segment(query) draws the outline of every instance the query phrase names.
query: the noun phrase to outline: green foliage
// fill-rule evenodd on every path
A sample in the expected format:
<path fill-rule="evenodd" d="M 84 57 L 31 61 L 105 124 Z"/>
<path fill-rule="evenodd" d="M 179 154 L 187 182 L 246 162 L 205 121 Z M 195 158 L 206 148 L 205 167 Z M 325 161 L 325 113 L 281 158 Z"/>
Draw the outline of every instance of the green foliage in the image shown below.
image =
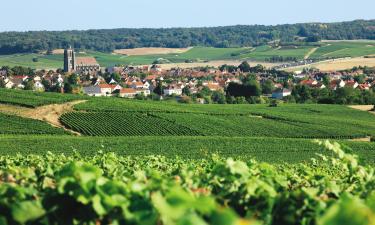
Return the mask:
<path fill-rule="evenodd" d="M 53 127 L 50 125 L 42 121 L 25 118 L 20 117 L 12 115 L 8 115 L 0 113 L 0 134 L 52 134 L 56 135 L 58 134 L 62 135 L 63 134 L 69 134 L 62 129 Z"/>
<path fill-rule="evenodd" d="M 110 153 L 99 152 L 93 156 L 82 156 L 77 153 L 71 156 L 48 153 L 42 156 L 32 155 L 0 156 L 0 219 L 3 224 L 164 224 L 247 224 L 251 225 L 266 224 L 316 224 L 321 225 L 336 224 L 373 225 L 375 213 L 374 204 L 374 185 L 373 168 L 359 165 L 356 156 L 344 152 L 339 145 L 326 142 L 325 147 L 330 156 L 323 156 L 309 164 L 288 165 L 284 164 L 275 166 L 265 163 L 259 163 L 254 160 L 241 161 L 213 155 L 209 158 L 194 160 L 156 156 L 143 156 L 125 157 Z"/>
<path fill-rule="evenodd" d="M 169 136 L 178 135 L 176 136 L 186 135 L 191 136 L 198 135 L 198 132 L 192 130 L 186 126 L 182 126 L 178 124 L 171 123 L 156 116 L 151 114 L 131 113 L 120 113 L 116 112 L 106 113 L 92 112 L 88 113 L 72 112 L 61 116 L 60 120 L 65 126 L 86 135 L 95 136 L 149 136 L 153 135 L 158 136 Z"/>
<path fill-rule="evenodd" d="M 222 156 L 246 160 L 253 158 L 259 161 L 275 164 L 282 163 L 290 163 L 292 164 L 307 161 L 314 157 L 316 153 L 324 154 L 326 152 L 310 140 L 306 139 L 292 139 L 264 137 L 214 137 L 210 136 L 204 137 L 168 136 L 119 137 L 85 137 L 67 136 L 21 135 L 17 136 L 11 135 L 1 136 L 0 155 L 15 155 L 19 153 L 23 155 L 36 154 L 42 155 L 49 151 L 58 154 L 72 155 L 74 149 L 86 156 L 92 156 L 101 150 L 114 152 L 119 155 L 124 156 L 141 156 L 158 154 L 168 157 L 181 157 L 185 159 L 201 159 L 209 157 L 212 153 L 216 153 Z M 339 143 L 351 148 L 354 153 L 358 155 L 361 162 L 371 165 L 375 165 L 375 143 L 365 142 L 341 141 Z"/>
<path fill-rule="evenodd" d="M 357 111 L 344 106 L 336 105 L 294 105 L 292 104 L 271 108 L 266 105 L 227 105 L 212 104 L 208 105 L 189 104 L 189 105 L 165 102 L 140 101 L 117 99 L 91 99 L 90 101 L 75 106 L 76 110 L 92 112 L 97 112 L 97 114 L 87 114 L 96 118 L 105 117 L 113 112 L 117 112 L 118 118 L 125 118 L 128 112 L 146 113 L 166 122 L 161 124 L 166 125 L 170 123 L 189 128 L 190 130 L 194 130 L 196 135 L 215 136 L 262 136 L 285 137 L 326 138 L 343 138 L 373 136 L 374 132 L 375 123 L 372 115 L 366 112 Z M 97 129 L 98 125 L 92 122 L 89 128 Z M 117 122 L 116 127 L 122 127 Z M 163 130 L 163 125 L 158 127 Z M 114 121 L 118 119 L 113 118 Z"/>
<path fill-rule="evenodd" d="M 257 45 L 265 44 L 275 40 L 281 40 L 281 42 L 292 42 L 298 34 L 303 37 L 315 37 L 313 41 L 320 39 L 342 40 L 365 39 L 374 39 L 374 31 L 370 28 L 375 25 L 374 20 L 363 21 L 358 19 L 357 21 L 326 24 L 312 23 L 288 25 L 266 26 L 235 26 L 204 28 L 180 28 L 158 29 L 123 29 L 101 30 L 79 31 L 62 31 L 58 32 L 46 31 L 22 32 L 6 32 L 0 33 L 0 54 L 31 53 L 53 49 L 66 48 L 70 45 L 75 48 L 105 52 L 111 52 L 116 49 L 143 47 L 164 47 L 177 48 L 193 46 L 203 46 L 223 48 L 232 47 L 247 47 Z M 249 49 L 231 53 L 229 54 L 236 55 L 246 53 Z"/>
<path fill-rule="evenodd" d="M 26 91 L 6 89 L 0 89 L 0 103 L 16 105 L 33 108 L 44 105 L 62 103 L 74 100 L 84 99 L 86 98 L 78 95 L 63 94 L 40 92 Z"/>

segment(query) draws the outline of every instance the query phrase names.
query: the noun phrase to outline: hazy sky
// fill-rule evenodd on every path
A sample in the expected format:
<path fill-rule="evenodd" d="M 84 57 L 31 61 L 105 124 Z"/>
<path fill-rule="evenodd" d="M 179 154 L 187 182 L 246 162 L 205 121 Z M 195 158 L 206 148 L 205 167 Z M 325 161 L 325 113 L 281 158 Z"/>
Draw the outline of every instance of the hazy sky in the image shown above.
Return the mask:
<path fill-rule="evenodd" d="M 52 30 L 91 29 L 97 28 L 152 27 L 192 27 L 249 24 L 277 24 L 307 22 L 330 22 L 345 21 L 357 19 L 375 19 L 375 0 L 244 0 L 1 0 L 0 31 Z"/>

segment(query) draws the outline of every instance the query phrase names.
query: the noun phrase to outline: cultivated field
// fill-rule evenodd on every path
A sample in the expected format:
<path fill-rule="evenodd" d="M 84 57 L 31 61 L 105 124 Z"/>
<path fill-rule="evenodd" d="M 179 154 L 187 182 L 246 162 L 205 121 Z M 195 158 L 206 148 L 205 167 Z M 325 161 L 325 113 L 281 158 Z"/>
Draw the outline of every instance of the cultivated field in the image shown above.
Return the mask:
<path fill-rule="evenodd" d="M 135 55 L 135 56 L 144 55 L 150 55 L 169 54 L 180 54 L 188 51 L 192 48 L 155 48 L 149 47 L 151 48 L 142 48 L 126 49 L 122 49 L 114 50 L 114 53 L 117 54 L 132 56 Z"/>
<path fill-rule="evenodd" d="M 101 66 L 105 67 L 117 65 L 149 65 L 156 61 L 162 62 L 164 67 L 167 68 L 178 66 L 184 68 L 198 66 L 217 66 L 221 63 L 234 64 L 244 60 L 254 61 L 271 66 L 274 64 L 263 63 L 267 60 L 273 57 L 294 58 L 298 60 L 309 59 L 315 59 L 322 60 L 334 58 L 359 57 L 375 54 L 375 42 L 367 41 L 337 41 L 335 42 L 322 42 L 317 45 L 294 45 L 278 47 L 273 47 L 266 45 L 255 47 L 229 48 L 196 47 L 181 49 L 149 48 L 118 50 L 116 54 L 105 53 L 90 51 L 82 52 L 77 55 L 82 56 L 90 56 L 95 57 Z M 42 69 L 54 69 L 63 67 L 63 56 L 61 50 L 55 50 L 55 54 L 50 55 L 40 54 L 24 54 L 4 55 L 0 56 L 0 66 L 23 66 Z M 345 68 L 359 63 L 355 61 L 343 63 L 337 66 L 322 66 L 323 69 Z M 373 65 L 373 61 L 370 58 L 360 63 L 363 65 Z"/>
<path fill-rule="evenodd" d="M 167 102 L 126 100 L 115 98 L 86 98 L 87 102 L 80 102 L 82 97 L 73 98 L 67 95 L 48 93 L 34 93 L 12 90 L 2 90 L 0 94 L 0 98 L 3 102 L 12 105 L 0 105 L 0 113 L 17 117 L 16 124 L 4 123 L 4 134 L 35 134 L 35 131 L 28 131 L 28 127 L 32 126 L 34 119 L 36 124 L 43 124 L 47 127 L 54 126 L 58 128 L 48 128 L 46 133 L 37 131 L 38 134 L 63 133 L 74 137 L 65 144 L 86 153 L 90 149 L 76 144 L 79 140 L 92 142 L 96 150 L 102 145 L 108 146 L 107 138 L 116 136 L 117 143 L 108 148 L 121 152 L 120 146 L 131 145 L 143 146 L 135 149 L 140 152 L 142 147 L 147 152 L 168 151 L 172 150 L 179 154 L 195 155 L 191 152 L 204 150 L 208 156 L 215 151 L 224 151 L 226 156 L 231 150 L 233 156 L 244 156 L 266 158 L 263 154 L 258 155 L 257 150 L 269 148 L 271 152 L 279 151 L 282 139 L 287 142 L 284 146 L 296 146 L 291 148 L 283 147 L 288 151 L 287 155 L 281 152 L 276 156 L 284 160 L 294 151 L 297 155 L 298 148 L 313 149 L 311 139 L 318 138 L 342 140 L 364 138 L 375 135 L 375 122 L 373 114 L 337 105 L 282 105 L 273 109 L 265 105 L 203 105 L 193 104 L 189 105 Z M 52 138 L 34 137 L 38 141 L 41 152 L 45 152 L 41 145 L 58 151 L 57 147 L 52 147 L 46 141 Z M 289 160 L 291 161 L 308 160 L 316 150 L 310 152 Z M 2 141 L 4 149 L 22 149 L 26 141 L 9 148 Z M 70 130 L 87 137 L 76 139 Z M 254 153 L 238 154 L 238 152 L 250 150 Z M 224 139 L 228 141 L 219 144 L 211 144 Z M 155 141 L 145 141 L 147 137 L 154 137 Z M 173 145 L 166 140 L 174 137 Z M 38 152 L 36 148 L 30 147 L 26 149 Z M 293 145 L 298 140 L 305 144 Z M 366 149 L 375 147 L 370 142 Z M 26 127 L 24 131 L 20 132 L 18 127 Z M 156 146 L 150 148 L 146 143 Z M 137 141 L 145 144 L 133 144 Z M 61 97 L 58 103 L 55 98 Z M 233 144 L 238 140 L 239 145 Z M 24 119 L 26 126 L 22 125 Z M 130 150 L 123 153 L 128 154 Z M 87 136 L 96 136 L 91 138 Z"/>
<path fill-rule="evenodd" d="M 0 104 L 0 200 L 0 219 L 8 224 L 47 224 L 51 221 L 56 221 L 60 224 L 182 224 L 245 224 L 274 224 L 298 224 L 302 221 L 324 221 L 317 223 L 322 225 L 343 224 L 330 222 L 332 217 L 336 220 L 345 216 L 336 214 L 344 209 L 365 220 L 371 217 L 372 202 L 360 199 L 373 199 L 375 152 L 375 142 L 350 142 L 375 135 L 375 114 L 339 105 L 281 105 L 271 108 L 265 105 L 213 105 L 181 104 L 169 102 L 125 100 L 118 98 L 86 98 L 84 103 L 68 95 L 14 91 L 2 90 L 0 94 L 6 105 Z M 32 119 L 33 115 L 27 113 L 33 110 L 41 118 L 52 116 L 66 127 L 52 127 L 53 121 Z M 338 143 L 318 142 L 316 138 L 330 139 Z M 77 131 L 82 136 L 74 136 L 67 128 Z M 344 224 L 352 224 L 349 219 L 345 217 Z"/>
<path fill-rule="evenodd" d="M 289 68 L 286 70 L 291 71 L 299 71 L 303 69 L 304 68 L 308 68 L 312 67 L 320 69 L 322 71 L 334 71 L 341 70 L 350 69 L 356 66 L 362 66 L 375 67 L 375 58 L 368 58 L 359 57 L 355 58 L 349 58 L 330 60 L 326 60 L 321 62 L 315 63 L 305 66 L 301 66 Z"/>

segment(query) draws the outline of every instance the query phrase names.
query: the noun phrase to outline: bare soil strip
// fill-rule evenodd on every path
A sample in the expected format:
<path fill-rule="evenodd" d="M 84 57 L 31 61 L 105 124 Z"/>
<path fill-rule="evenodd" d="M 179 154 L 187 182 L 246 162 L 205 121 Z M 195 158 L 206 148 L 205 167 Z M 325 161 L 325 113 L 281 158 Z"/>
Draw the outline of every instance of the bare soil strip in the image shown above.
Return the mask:
<path fill-rule="evenodd" d="M 348 59 L 346 58 L 342 59 L 328 60 L 315 63 L 308 65 L 299 66 L 295 67 L 291 67 L 286 69 L 288 71 L 292 71 L 301 70 L 306 67 L 308 68 L 310 67 L 314 67 L 319 69 L 322 71 L 332 71 L 348 69 L 352 68 L 355 66 L 363 66 L 374 67 L 375 65 L 375 58 L 374 58 L 355 57 L 357 58 L 352 58 Z"/>
<path fill-rule="evenodd" d="M 77 100 L 79 101 L 74 101 L 61 104 L 55 104 L 38 107 L 33 109 L 16 106 L 0 104 L 0 112 L 10 114 L 17 115 L 22 117 L 34 119 L 44 121 L 55 127 L 61 128 L 72 133 L 76 135 L 81 135 L 81 134 L 72 130 L 68 129 L 61 123 L 59 119 L 62 114 L 73 111 L 73 106 L 80 103 L 87 101 L 85 100 Z"/>
<path fill-rule="evenodd" d="M 316 48 L 312 48 L 305 56 L 304 59 L 308 59 L 318 48 L 317 46 Z"/>
<path fill-rule="evenodd" d="M 371 137 L 367 137 L 363 138 L 359 138 L 353 139 L 348 139 L 348 141 L 359 142 L 371 142 Z"/>
<path fill-rule="evenodd" d="M 188 51 L 193 47 L 188 47 L 190 48 L 145 48 L 125 49 L 120 49 L 114 50 L 114 52 L 115 54 L 119 54 L 131 56 L 148 55 L 167 54 L 180 54 Z"/>
<path fill-rule="evenodd" d="M 355 109 L 363 111 L 368 111 L 371 113 L 375 113 L 375 111 L 369 111 L 371 110 L 374 108 L 374 105 L 351 105 L 348 107 Z"/>
<path fill-rule="evenodd" d="M 161 68 L 166 70 L 174 68 L 180 68 L 184 69 L 198 67 L 206 67 L 206 66 L 218 68 L 219 66 L 224 65 L 224 64 L 237 66 L 241 64 L 244 60 L 216 60 L 212 61 L 204 62 L 184 63 L 176 63 L 160 64 Z M 266 67 L 266 68 L 270 68 L 282 64 L 280 63 L 271 63 L 263 62 L 247 61 L 249 62 L 251 66 L 256 66 L 254 65 L 260 64 Z"/>

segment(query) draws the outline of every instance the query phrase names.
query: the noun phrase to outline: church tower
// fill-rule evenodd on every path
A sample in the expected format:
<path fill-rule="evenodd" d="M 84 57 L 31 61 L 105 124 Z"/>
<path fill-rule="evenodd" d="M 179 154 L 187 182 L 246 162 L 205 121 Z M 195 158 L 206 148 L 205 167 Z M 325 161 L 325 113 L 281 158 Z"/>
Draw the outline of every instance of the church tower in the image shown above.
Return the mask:
<path fill-rule="evenodd" d="M 70 47 L 68 48 L 70 49 L 65 49 L 64 52 L 64 72 L 74 72 L 75 70 L 76 63 L 76 59 L 74 50 Z"/>

